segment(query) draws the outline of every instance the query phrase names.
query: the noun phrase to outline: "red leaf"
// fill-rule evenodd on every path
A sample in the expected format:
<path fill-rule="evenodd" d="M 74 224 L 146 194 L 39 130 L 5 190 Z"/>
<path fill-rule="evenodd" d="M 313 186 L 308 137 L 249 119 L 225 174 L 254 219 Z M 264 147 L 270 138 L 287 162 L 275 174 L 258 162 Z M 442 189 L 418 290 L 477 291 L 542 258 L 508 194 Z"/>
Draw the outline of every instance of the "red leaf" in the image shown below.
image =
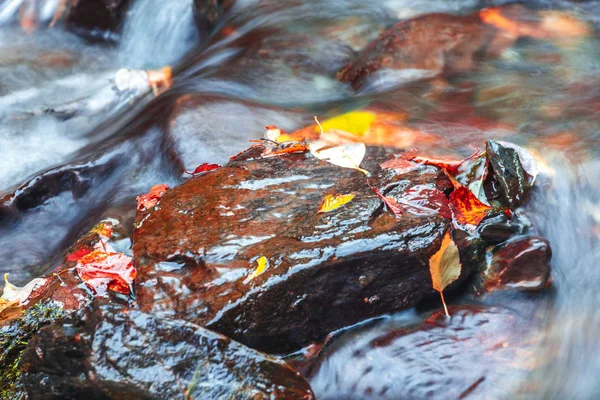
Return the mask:
<path fill-rule="evenodd" d="M 109 289 L 127 295 L 131 293 L 131 286 L 137 272 L 133 266 L 132 258 L 122 253 L 108 252 L 101 250 L 96 250 L 80 258 L 76 267 L 77 272 L 81 279 L 98 295 L 102 295 Z"/>
<path fill-rule="evenodd" d="M 396 158 L 383 162 L 379 167 L 384 168 L 392 169 L 398 174 L 405 174 L 415 169 L 419 166 L 417 163 L 401 158 Z"/>
<path fill-rule="evenodd" d="M 294 142 L 291 144 L 285 144 L 280 145 L 275 149 L 264 155 L 272 155 L 270 156 L 292 153 L 303 153 L 309 151 L 308 147 L 305 143 L 299 142 Z"/>
<path fill-rule="evenodd" d="M 446 172 L 453 175 L 457 173 L 459 167 L 464 160 L 451 160 L 435 158 L 431 158 L 420 156 L 408 156 L 407 160 L 422 164 L 435 166 L 441 168 Z"/>
<path fill-rule="evenodd" d="M 402 206 L 399 204 L 397 200 L 389 196 L 385 196 L 376 188 L 370 185 L 368 181 L 367 180 L 367 185 L 381 198 L 388 209 L 390 211 L 395 215 L 397 216 L 402 214 L 403 212 Z"/>
<path fill-rule="evenodd" d="M 445 218 L 451 218 L 451 211 L 450 211 L 448 199 L 444 193 L 435 188 L 424 185 L 415 185 L 405 191 L 401 198 L 397 200 L 403 207 L 405 211 L 420 216 L 427 215 L 438 214 Z"/>
<path fill-rule="evenodd" d="M 216 169 L 220 167 L 218 164 L 214 164 L 204 163 L 200 165 L 192 172 L 187 171 L 183 171 L 188 174 L 193 176 Z"/>
<path fill-rule="evenodd" d="M 137 210 L 144 209 L 148 209 L 156 205 L 161 197 L 162 197 L 169 188 L 169 186 L 165 184 L 160 184 L 152 187 L 148 193 L 137 197 Z"/>
<path fill-rule="evenodd" d="M 481 221 L 486 217 L 488 213 L 492 208 L 483 203 L 466 187 L 459 187 L 454 190 L 450 196 L 449 206 L 455 220 L 461 224 L 464 225 L 478 226 Z"/>
<path fill-rule="evenodd" d="M 78 261 L 83 257 L 91 253 L 93 251 L 86 248 L 82 248 L 82 249 L 76 251 L 69 254 L 66 258 L 67 261 Z"/>

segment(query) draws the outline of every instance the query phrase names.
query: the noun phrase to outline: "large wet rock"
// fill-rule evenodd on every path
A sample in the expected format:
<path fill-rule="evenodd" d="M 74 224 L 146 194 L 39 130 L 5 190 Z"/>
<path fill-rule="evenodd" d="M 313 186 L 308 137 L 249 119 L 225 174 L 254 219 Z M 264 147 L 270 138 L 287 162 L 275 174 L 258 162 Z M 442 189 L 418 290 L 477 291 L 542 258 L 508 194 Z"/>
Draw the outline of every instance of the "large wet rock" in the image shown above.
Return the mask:
<path fill-rule="evenodd" d="M 62 399 L 69 398 L 112 399 L 267 399 L 313 399 L 311 389 L 303 378 L 283 362 L 250 349 L 225 337 L 190 323 L 174 320 L 164 320 L 137 310 L 126 310 L 117 306 L 106 305 L 96 307 L 71 319 L 41 329 L 30 342 L 23 355 L 22 364 L 24 382 L 30 399 Z"/>
<path fill-rule="evenodd" d="M 539 361 L 531 354 L 538 344 L 540 322 L 543 321 L 541 304 L 537 302 L 528 304 L 514 303 L 504 307 L 450 306 L 451 318 L 447 318 L 442 312 L 434 312 L 421 322 L 414 322 L 414 315 L 400 315 L 355 328 L 337 335 L 325 347 L 308 375 L 315 394 L 320 399 L 449 399 L 494 399 L 515 398 L 514 390 L 524 390 L 528 371 L 536 367 Z"/>
<path fill-rule="evenodd" d="M 175 316 L 210 328 L 257 349 L 273 352 L 281 352 L 299 348 L 337 329 L 383 313 L 412 306 L 434 293 L 427 260 L 439 249 L 442 237 L 450 225 L 449 216 L 434 209 L 423 213 L 407 211 L 398 218 L 386 210 L 381 200 L 367 184 L 365 175 L 356 170 L 333 165 L 305 153 L 260 158 L 262 147 L 254 147 L 221 168 L 191 179 L 166 193 L 155 208 L 138 213 L 133 239 L 133 249 L 137 271 L 136 290 L 140 308 L 166 316 Z M 370 147 L 361 166 L 371 172 L 370 183 L 389 196 L 401 196 L 407 190 L 424 190 L 439 194 L 451 184 L 438 168 L 423 166 L 400 175 L 378 165 L 390 157 L 390 150 Z M 475 268 L 482 253 L 479 241 L 471 242 L 458 230 L 454 237 L 460 248 L 463 267 L 460 281 Z M 355 194 L 355 199 L 330 213 L 317 213 L 323 199 L 327 194 Z M 261 256 L 266 263 L 259 267 Z"/>
<path fill-rule="evenodd" d="M 484 25 L 478 15 L 464 16 L 458 16 L 446 14 L 429 14 L 400 22 L 387 31 L 383 33 L 360 53 L 355 60 L 340 71 L 337 78 L 343 82 L 349 82 L 356 88 L 362 86 L 368 77 L 376 73 L 383 79 L 386 72 L 403 70 L 409 72 L 424 71 L 429 71 L 431 76 L 444 73 L 449 74 L 467 71 L 474 67 L 476 54 L 489 43 L 494 34 L 494 30 Z M 394 80 L 394 75 L 388 74 L 389 78 Z"/>

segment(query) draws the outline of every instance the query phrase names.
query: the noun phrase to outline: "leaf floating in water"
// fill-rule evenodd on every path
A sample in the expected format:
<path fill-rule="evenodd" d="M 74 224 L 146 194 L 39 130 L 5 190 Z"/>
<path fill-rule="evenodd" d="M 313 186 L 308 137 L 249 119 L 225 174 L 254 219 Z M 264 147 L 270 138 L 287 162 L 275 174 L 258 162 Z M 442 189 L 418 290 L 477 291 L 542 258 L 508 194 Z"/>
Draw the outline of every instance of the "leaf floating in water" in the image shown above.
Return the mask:
<path fill-rule="evenodd" d="M 322 130 L 325 132 L 335 130 L 343 131 L 351 134 L 355 136 L 363 136 L 369 129 L 375 120 L 376 118 L 376 114 L 366 111 L 354 111 L 337 116 L 324 121 L 321 125 Z"/>
<path fill-rule="evenodd" d="M 260 275 L 263 274 L 268 267 L 268 260 L 265 256 L 261 256 L 256 260 L 257 266 L 255 270 L 243 281 L 244 285 L 248 283 L 255 278 Z"/>
<path fill-rule="evenodd" d="M 169 186 L 165 184 L 159 184 L 152 187 L 148 193 L 141 195 L 136 198 L 137 202 L 137 209 L 140 210 L 145 209 L 149 209 L 157 204 L 160 199 L 166 192 L 169 188 Z"/>
<path fill-rule="evenodd" d="M 107 245 L 98 243 L 97 249 L 83 256 L 77 260 L 76 270 L 81 279 L 98 295 L 102 295 L 109 289 L 127 295 L 131 293 L 131 286 L 136 275 L 136 271 L 134 267 L 132 258 L 122 253 L 113 252 Z"/>
<path fill-rule="evenodd" d="M 443 290 L 460 276 L 462 268 L 460 261 L 459 252 L 458 248 L 452 239 L 450 231 L 447 231 L 442 241 L 440 248 L 436 253 L 432 255 L 429 261 L 429 265 L 433 288 L 440 293 L 441 298 L 446 315 L 450 317 L 443 294 Z"/>
<path fill-rule="evenodd" d="M 344 195 L 338 194 L 334 196 L 330 194 L 324 198 L 322 203 L 317 213 L 323 213 L 332 211 L 351 201 L 356 195 L 350 194 Z"/>
<path fill-rule="evenodd" d="M 450 196 L 449 206 L 455 221 L 462 225 L 470 225 L 476 227 L 487 215 L 492 208 L 489 206 L 483 203 L 466 187 L 460 187 L 455 189 Z"/>
<path fill-rule="evenodd" d="M 211 171 L 220 167 L 218 164 L 217 164 L 204 163 L 200 165 L 192 172 L 187 171 L 183 171 L 188 174 L 193 176 L 206 172 Z"/>

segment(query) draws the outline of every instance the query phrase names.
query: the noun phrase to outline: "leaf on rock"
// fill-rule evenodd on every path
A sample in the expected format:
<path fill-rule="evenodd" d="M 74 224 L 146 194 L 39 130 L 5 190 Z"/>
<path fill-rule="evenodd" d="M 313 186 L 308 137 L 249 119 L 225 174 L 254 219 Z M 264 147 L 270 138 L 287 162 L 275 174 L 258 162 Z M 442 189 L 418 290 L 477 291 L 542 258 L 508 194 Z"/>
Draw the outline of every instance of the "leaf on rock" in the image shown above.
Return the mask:
<path fill-rule="evenodd" d="M 339 194 L 334 196 L 330 194 L 324 198 L 322 203 L 317 213 L 323 213 L 332 211 L 351 201 L 356 195 L 350 194 L 343 195 Z"/>
<path fill-rule="evenodd" d="M 393 214 L 397 216 L 403 214 L 403 209 L 399 202 L 395 198 L 388 196 L 383 195 L 378 189 L 370 185 L 370 184 L 367 180 L 367 184 L 384 203 L 389 211 L 393 213 Z"/>
<path fill-rule="evenodd" d="M 264 273 L 266 269 L 267 269 L 269 265 L 268 260 L 265 256 L 260 256 L 256 261 L 257 266 L 253 272 L 243 281 L 244 285 L 248 283 L 258 276 Z"/>
<path fill-rule="evenodd" d="M 284 142 L 286 143 L 281 143 L 278 147 L 272 150 L 269 155 L 277 155 L 293 153 L 303 153 L 309 151 L 308 147 L 305 143 L 301 142 Z"/>
<path fill-rule="evenodd" d="M 438 214 L 445 218 L 451 218 L 451 211 L 450 211 L 448 199 L 444 193 L 437 189 L 426 185 L 415 185 L 405 191 L 401 197 L 397 201 L 402 207 L 404 211 L 412 214 L 421 216 Z"/>
<path fill-rule="evenodd" d="M 102 236 L 107 239 L 111 238 L 113 234 L 113 228 L 112 224 L 104 222 L 101 222 L 95 226 L 91 231 L 92 232 L 96 233 L 101 236 Z"/>
<path fill-rule="evenodd" d="M 66 260 L 69 261 L 74 261 L 74 262 L 78 261 L 83 257 L 87 255 L 93 251 L 87 248 L 82 248 L 78 250 L 73 252 L 66 256 Z"/>
<path fill-rule="evenodd" d="M 166 192 L 169 188 L 169 186 L 165 184 L 159 184 L 152 187 L 148 193 L 141 195 L 136 198 L 137 202 L 137 209 L 140 210 L 145 209 L 149 209 L 157 204 L 160 199 Z"/>
<path fill-rule="evenodd" d="M 1 298 L 4 305 L 9 306 L 20 306 L 26 304 L 31 296 L 38 294 L 38 292 L 46 286 L 49 280 L 48 278 L 35 278 L 23 287 L 18 287 L 10 283 L 8 279 L 9 274 L 5 272 L 4 277 L 5 284 Z M 0 305 L 0 311 L 3 309 Z"/>
<path fill-rule="evenodd" d="M 368 131 L 370 127 L 376 119 L 376 114 L 366 111 L 353 111 L 325 120 L 321 125 L 323 131 L 325 132 L 335 130 L 344 131 L 356 136 L 363 136 Z"/>
<path fill-rule="evenodd" d="M 317 158 L 341 167 L 354 169 L 358 170 L 368 176 L 369 172 L 361 168 L 360 165 L 366 153 L 366 147 L 364 143 L 351 143 L 331 146 L 329 143 L 319 140 L 309 143 L 309 147 L 311 154 Z"/>
<path fill-rule="evenodd" d="M 392 169 L 395 173 L 400 175 L 405 174 L 418 168 L 420 165 L 412 161 L 407 160 L 403 158 L 395 158 L 384 162 L 379 166 L 384 169 Z"/>
<path fill-rule="evenodd" d="M 438 158 L 432 158 L 420 156 L 413 155 L 409 155 L 405 157 L 408 161 L 412 161 L 416 163 L 434 166 L 438 167 L 442 169 L 451 175 L 455 175 L 458 171 L 458 167 L 462 164 L 463 160 L 453 160 Z"/>
<path fill-rule="evenodd" d="M 211 171 L 220 167 L 218 164 L 202 163 L 204 164 L 199 165 L 193 172 L 185 171 L 184 172 L 188 174 L 193 176 L 206 172 Z M 168 190 L 168 185 L 167 188 Z"/>
<path fill-rule="evenodd" d="M 459 251 L 451 236 L 450 231 L 447 231 L 442 241 L 441 247 L 436 253 L 432 255 L 429 261 L 429 265 L 433 288 L 440 293 L 441 298 L 446 315 L 450 317 L 443 294 L 443 290 L 460 276 L 462 267 L 460 262 Z"/>
<path fill-rule="evenodd" d="M 122 253 L 115 252 L 106 245 L 98 243 L 95 250 L 79 258 L 78 262 L 75 268 L 81 279 L 98 295 L 104 295 L 108 289 L 127 295 L 131 293 L 131 286 L 136 275 L 136 271 L 134 267 L 132 258 Z"/>
<path fill-rule="evenodd" d="M 458 187 L 451 193 L 449 201 L 449 206 L 455 221 L 462 225 L 467 225 L 475 227 L 484 219 L 492 208 L 489 206 L 483 203 L 466 187 Z"/>

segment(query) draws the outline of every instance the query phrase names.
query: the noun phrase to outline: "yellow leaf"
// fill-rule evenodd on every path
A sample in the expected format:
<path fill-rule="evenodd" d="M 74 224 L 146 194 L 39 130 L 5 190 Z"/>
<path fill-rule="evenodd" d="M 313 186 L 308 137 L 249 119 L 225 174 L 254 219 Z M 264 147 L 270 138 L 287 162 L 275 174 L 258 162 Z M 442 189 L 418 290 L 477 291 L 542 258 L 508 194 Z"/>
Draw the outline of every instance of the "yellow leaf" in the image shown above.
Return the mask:
<path fill-rule="evenodd" d="M 449 316 L 448 311 L 443 294 L 443 290 L 460 276 L 462 267 L 460 261 L 458 248 L 452 239 L 450 231 L 447 231 L 444 237 L 440 248 L 436 253 L 432 255 L 429 261 L 429 264 L 433 288 L 440 293 L 446 315 Z"/>
<path fill-rule="evenodd" d="M 373 113 L 365 111 L 354 111 L 337 116 L 324 121 L 322 127 L 324 131 L 339 130 L 347 132 L 357 136 L 363 136 L 368 130 L 377 116 Z"/>
<path fill-rule="evenodd" d="M 288 134 L 281 134 L 274 140 L 278 143 L 282 143 L 286 142 L 297 141 L 296 139 Z"/>
<path fill-rule="evenodd" d="M 257 266 L 255 270 L 245 279 L 243 283 L 246 284 L 255 278 L 263 273 L 264 273 L 268 266 L 268 260 L 265 256 L 261 256 L 256 260 Z"/>
<path fill-rule="evenodd" d="M 332 211 L 349 202 L 356 196 L 352 194 L 343 195 L 339 194 L 334 196 L 330 194 L 325 197 L 317 213 L 322 213 Z"/>

